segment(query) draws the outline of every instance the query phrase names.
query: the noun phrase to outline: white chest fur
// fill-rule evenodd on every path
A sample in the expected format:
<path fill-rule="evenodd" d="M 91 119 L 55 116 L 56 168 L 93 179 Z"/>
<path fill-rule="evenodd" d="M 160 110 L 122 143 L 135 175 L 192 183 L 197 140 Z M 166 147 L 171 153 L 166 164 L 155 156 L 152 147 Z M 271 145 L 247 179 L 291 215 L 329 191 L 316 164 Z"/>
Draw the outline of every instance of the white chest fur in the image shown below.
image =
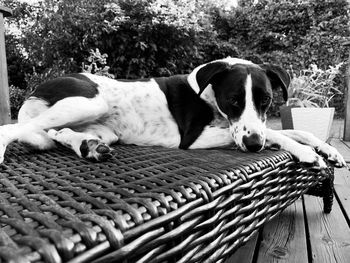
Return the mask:
<path fill-rule="evenodd" d="M 152 78 L 148 81 L 137 81 L 127 82 L 114 80 L 98 76 L 88 74 L 87 76 L 93 81 L 99 85 L 98 89 L 101 95 L 107 102 L 109 106 L 109 113 L 103 121 L 104 125 L 111 127 L 118 136 L 120 143 L 142 145 L 156 145 L 168 147 L 178 147 L 180 140 L 180 136 L 177 125 L 169 110 L 166 98 L 163 92 L 159 88 L 157 83 Z"/>

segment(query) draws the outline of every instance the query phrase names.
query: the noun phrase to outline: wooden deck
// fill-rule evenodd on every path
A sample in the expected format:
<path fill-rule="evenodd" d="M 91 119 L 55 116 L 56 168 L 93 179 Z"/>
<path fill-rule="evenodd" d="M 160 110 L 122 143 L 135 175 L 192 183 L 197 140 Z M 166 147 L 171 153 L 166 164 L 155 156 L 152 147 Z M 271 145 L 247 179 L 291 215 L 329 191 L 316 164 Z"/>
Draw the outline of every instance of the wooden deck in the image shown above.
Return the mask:
<path fill-rule="evenodd" d="M 239 249 L 226 263 L 258 263 L 275 262 L 298 263 L 310 262 L 325 263 L 346 263 L 350 262 L 350 171 L 344 168 L 335 170 L 335 189 L 336 193 L 332 212 L 329 214 L 324 214 L 322 210 L 322 199 L 315 197 L 306 195 L 290 206 L 276 218 L 264 226 L 260 233 L 244 246 Z M 343 155 L 347 163 L 350 163 L 350 142 L 345 142 L 338 139 L 332 139 L 331 144 L 337 148 Z"/>

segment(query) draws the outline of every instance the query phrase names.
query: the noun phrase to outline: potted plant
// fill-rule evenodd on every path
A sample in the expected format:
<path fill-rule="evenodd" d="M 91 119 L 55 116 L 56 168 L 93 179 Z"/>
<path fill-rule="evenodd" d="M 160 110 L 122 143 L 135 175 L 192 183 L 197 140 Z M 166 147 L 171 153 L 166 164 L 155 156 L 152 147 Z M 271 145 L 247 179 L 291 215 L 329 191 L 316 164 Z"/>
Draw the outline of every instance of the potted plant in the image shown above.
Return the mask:
<path fill-rule="evenodd" d="M 340 72 L 340 68 L 343 63 L 341 63 L 333 67 L 331 66 L 325 70 L 318 68 L 317 65 L 313 64 L 307 69 L 301 71 L 298 75 L 292 72 L 292 79 L 288 91 L 289 98 L 286 105 L 280 108 L 282 127 L 284 129 L 296 129 L 310 132 L 322 140 L 326 141 L 328 139 L 334 115 L 334 107 L 329 107 L 329 103 L 336 94 L 341 94 L 341 91 L 335 87 L 334 79 Z"/>

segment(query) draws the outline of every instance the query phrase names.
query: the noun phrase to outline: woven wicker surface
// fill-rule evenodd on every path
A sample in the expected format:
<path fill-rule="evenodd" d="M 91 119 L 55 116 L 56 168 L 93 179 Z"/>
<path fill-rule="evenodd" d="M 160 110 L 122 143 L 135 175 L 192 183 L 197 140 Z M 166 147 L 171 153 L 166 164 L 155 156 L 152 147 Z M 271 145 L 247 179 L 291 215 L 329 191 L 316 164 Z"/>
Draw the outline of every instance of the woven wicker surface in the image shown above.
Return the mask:
<path fill-rule="evenodd" d="M 261 225 L 281 211 L 309 188 L 325 178 L 325 175 L 309 172 L 294 162 L 288 153 L 267 151 L 257 154 L 248 154 L 230 150 L 196 150 L 190 151 L 174 150 L 154 147 L 116 146 L 112 158 L 108 162 L 94 163 L 77 158 L 70 150 L 61 147 L 49 152 L 35 153 L 18 144 L 13 144 L 8 149 L 4 164 L 0 165 L 0 262 L 95 262 L 160 262 L 220 262 L 253 235 Z"/>

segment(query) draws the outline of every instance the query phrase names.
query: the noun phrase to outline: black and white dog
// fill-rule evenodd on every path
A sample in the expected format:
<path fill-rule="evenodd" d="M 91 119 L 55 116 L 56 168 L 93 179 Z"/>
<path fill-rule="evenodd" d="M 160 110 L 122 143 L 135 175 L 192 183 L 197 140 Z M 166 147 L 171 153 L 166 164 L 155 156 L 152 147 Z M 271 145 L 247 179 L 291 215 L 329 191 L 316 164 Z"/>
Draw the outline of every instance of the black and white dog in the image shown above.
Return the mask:
<path fill-rule="evenodd" d="M 4 159 L 4 154 L 8 144 L 17 140 L 31 145 L 39 149 L 48 149 L 54 146 L 56 141 L 74 150 L 78 156 L 98 160 L 102 160 L 110 156 L 110 144 L 117 142 L 128 144 L 171 147 L 184 149 L 207 148 L 235 145 L 244 151 L 256 152 L 272 145 L 277 146 L 288 151 L 302 162 L 314 164 L 322 168 L 327 166 L 313 148 L 325 155 L 339 166 L 347 165 L 336 149 L 318 139 L 309 133 L 291 130 L 275 131 L 266 128 L 266 113 L 272 101 L 272 89 L 282 88 L 285 101 L 290 78 L 286 71 L 276 66 L 266 64 L 258 65 L 246 60 L 229 57 L 202 65 L 196 68 L 188 75 L 181 75 L 143 80 L 125 81 L 84 73 L 60 77 L 39 85 L 21 107 L 18 118 L 18 123 L 0 126 L 0 164 Z"/>

